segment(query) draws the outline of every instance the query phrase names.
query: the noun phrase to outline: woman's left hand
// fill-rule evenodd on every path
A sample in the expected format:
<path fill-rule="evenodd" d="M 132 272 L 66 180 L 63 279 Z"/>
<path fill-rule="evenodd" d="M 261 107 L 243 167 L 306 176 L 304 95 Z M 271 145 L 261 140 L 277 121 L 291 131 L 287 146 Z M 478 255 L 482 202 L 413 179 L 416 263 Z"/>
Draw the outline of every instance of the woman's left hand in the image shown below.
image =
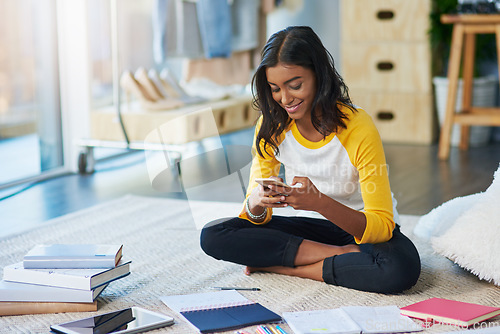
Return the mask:
<path fill-rule="evenodd" d="M 319 191 L 313 183 L 308 177 L 294 177 L 291 185 L 292 187 L 291 189 L 287 189 L 286 193 L 285 201 L 281 201 L 286 204 L 292 207 L 297 210 L 317 211 L 318 205 L 320 200 L 322 196 L 326 196 Z M 295 187 L 300 183 L 301 187 Z"/>

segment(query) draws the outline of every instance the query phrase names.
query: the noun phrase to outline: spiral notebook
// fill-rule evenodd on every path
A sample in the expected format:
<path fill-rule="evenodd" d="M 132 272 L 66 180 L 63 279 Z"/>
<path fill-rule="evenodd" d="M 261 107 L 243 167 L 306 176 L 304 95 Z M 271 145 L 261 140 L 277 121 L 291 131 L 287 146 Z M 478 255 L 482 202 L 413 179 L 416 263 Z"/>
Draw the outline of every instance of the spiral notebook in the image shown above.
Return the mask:
<path fill-rule="evenodd" d="M 226 290 L 214 292 L 185 295 L 178 295 L 161 297 L 162 302 L 179 314 L 192 325 L 201 333 L 210 333 L 225 330 L 242 328 L 248 326 L 281 321 L 283 319 L 279 315 L 275 313 L 258 303 L 249 300 L 234 290 Z"/>

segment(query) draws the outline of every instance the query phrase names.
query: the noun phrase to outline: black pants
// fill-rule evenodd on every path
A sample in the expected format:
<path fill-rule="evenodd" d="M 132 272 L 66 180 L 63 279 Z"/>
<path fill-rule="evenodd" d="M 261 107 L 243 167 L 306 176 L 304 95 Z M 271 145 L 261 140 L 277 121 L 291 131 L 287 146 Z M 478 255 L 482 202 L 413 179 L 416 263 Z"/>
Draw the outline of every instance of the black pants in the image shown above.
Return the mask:
<path fill-rule="evenodd" d="M 273 216 L 270 222 L 264 225 L 256 225 L 246 220 L 238 218 L 227 218 L 214 221 L 204 227 L 201 234 L 201 247 L 209 255 L 217 259 L 254 267 L 282 266 L 293 267 L 296 254 L 301 243 L 305 239 L 338 246 L 355 243 L 353 236 L 344 231 L 331 222 L 323 219 L 296 217 Z M 391 239 L 384 243 L 360 245 L 361 252 L 349 253 L 326 258 L 323 262 L 323 279 L 326 283 L 366 291 L 384 293 L 398 293 L 412 287 L 417 281 L 420 274 L 420 260 L 418 252 L 412 242 L 400 232 L 399 226 L 396 226 Z"/>

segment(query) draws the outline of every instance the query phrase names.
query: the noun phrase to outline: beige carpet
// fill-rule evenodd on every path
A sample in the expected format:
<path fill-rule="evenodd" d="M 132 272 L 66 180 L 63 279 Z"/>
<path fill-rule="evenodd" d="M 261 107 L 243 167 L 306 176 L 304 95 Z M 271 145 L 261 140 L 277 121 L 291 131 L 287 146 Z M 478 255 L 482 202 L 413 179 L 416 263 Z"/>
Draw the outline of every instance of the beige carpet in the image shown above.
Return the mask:
<path fill-rule="evenodd" d="M 47 222 L 46 226 L 0 241 L 0 267 L 22 260 L 24 254 L 36 244 L 47 243 L 120 243 L 124 245 L 124 254 L 133 260 L 131 275 L 121 280 L 111 283 L 98 300 L 99 308 L 98 313 L 134 306 L 138 306 L 171 315 L 176 318 L 176 325 L 154 332 L 179 333 L 193 333 L 192 329 L 160 301 L 159 297 L 166 295 L 183 294 L 209 291 L 211 286 L 237 286 L 260 287 L 262 292 L 241 292 L 248 298 L 264 305 L 280 314 L 286 311 L 333 308 L 349 305 L 365 305 L 369 306 L 396 305 L 400 307 L 432 297 L 441 297 L 498 306 L 500 299 L 500 288 L 479 280 L 444 258 L 434 254 L 429 244 L 414 240 L 422 257 L 422 275 L 416 286 L 404 294 L 391 296 L 357 291 L 328 285 L 311 280 L 261 273 L 245 276 L 242 272 L 243 266 L 217 261 L 205 255 L 199 247 L 199 231 L 196 227 L 196 217 L 235 216 L 242 205 L 238 203 L 200 202 L 130 196 L 125 197 Z M 48 333 L 50 325 L 92 315 L 94 313 L 68 313 L 39 315 L 0 317 L 0 333 Z M 418 217 L 402 216 L 402 229 L 409 237 Z M 435 325 L 423 333 L 433 333 L 460 330 L 451 326 Z M 500 316 L 491 321 L 500 324 Z M 255 333 L 254 328 L 249 328 L 249 332 Z"/>

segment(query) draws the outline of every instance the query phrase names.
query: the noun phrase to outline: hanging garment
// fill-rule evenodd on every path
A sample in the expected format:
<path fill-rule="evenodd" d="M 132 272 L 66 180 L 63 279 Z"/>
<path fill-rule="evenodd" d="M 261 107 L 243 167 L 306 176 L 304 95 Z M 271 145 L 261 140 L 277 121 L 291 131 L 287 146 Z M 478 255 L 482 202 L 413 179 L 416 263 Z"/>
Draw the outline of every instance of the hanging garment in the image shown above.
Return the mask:
<path fill-rule="evenodd" d="M 221 57 L 228 58 L 231 54 L 231 43 L 232 35 L 231 14 L 230 5 L 228 4 L 228 0 L 197 0 L 197 10 L 198 22 L 204 50 L 205 58 L 210 59 L 210 58 Z"/>
<path fill-rule="evenodd" d="M 173 57 L 202 58 L 204 54 L 197 14 L 197 5 L 195 1 L 175 0 L 154 0 L 152 16 L 153 30 L 153 47 L 154 59 L 157 64 L 163 64 L 166 58 Z"/>
<path fill-rule="evenodd" d="M 244 51 L 254 49 L 258 47 L 259 39 L 258 41 L 259 25 L 259 14 L 260 0 L 233 0 L 231 7 L 232 33 L 232 44 L 231 46 L 232 52 Z"/>
<path fill-rule="evenodd" d="M 251 50 L 257 48 L 259 44 L 259 9 L 262 1 L 255 0 L 154 0 L 152 17 L 153 29 L 153 49 L 154 59 L 157 64 L 163 64 L 166 58 L 170 57 L 203 58 L 230 57 L 232 52 Z"/>

